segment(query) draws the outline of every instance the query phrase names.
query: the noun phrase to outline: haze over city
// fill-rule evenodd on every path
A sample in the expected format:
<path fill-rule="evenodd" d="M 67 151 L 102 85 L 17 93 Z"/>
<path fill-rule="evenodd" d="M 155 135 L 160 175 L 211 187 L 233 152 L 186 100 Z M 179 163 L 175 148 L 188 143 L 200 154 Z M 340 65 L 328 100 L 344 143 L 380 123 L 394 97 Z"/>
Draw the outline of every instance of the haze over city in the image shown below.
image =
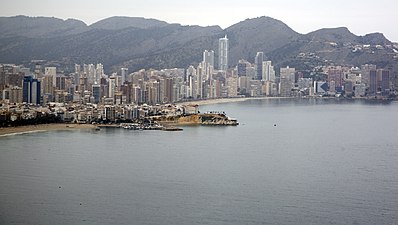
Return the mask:
<path fill-rule="evenodd" d="M 113 16 L 124 16 L 153 18 L 172 23 L 179 23 L 185 25 L 199 25 L 203 26 L 218 25 L 225 28 L 245 19 L 263 16 L 269 16 L 281 20 L 300 33 L 307 33 L 321 28 L 342 27 L 348 27 L 355 35 L 364 35 L 368 33 L 379 32 L 384 33 L 386 37 L 392 41 L 398 41 L 398 31 L 391 26 L 391 21 L 397 21 L 395 10 L 398 5 L 396 1 L 388 0 L 372 1 L 350 1 L 336 0 L 332 2 L 323 2 L 306 0 L 298 1 L 289 0 L 285 1 L 278 1 L 274 0 L 268 1 L 253 0 L 244 2 L 234 0 L 230 1 L 215 1 L 205 0 L 198 2 L 176 0 L 164 1 L 155 0 L 139 1 L 131 1 L 123 0 L 100 2 L 92 0 L 84 1 L 73 0 L 69 1 L 57 1 L 43 0 L 39 1 L 3 0 L 0 12 L 0 16 L 13 16 L 17 15 L 58 17 L 64 19 L 72 18 L 81 20 L 88 24 L 94 23 L 102 19 Z"/>

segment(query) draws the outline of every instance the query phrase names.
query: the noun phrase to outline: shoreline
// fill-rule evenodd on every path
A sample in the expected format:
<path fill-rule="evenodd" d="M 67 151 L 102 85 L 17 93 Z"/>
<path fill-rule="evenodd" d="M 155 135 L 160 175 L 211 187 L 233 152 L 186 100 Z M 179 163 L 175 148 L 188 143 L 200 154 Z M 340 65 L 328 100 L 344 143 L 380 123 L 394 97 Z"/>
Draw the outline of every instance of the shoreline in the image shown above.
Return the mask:
<path fill-rule="evenodd" d="M 210 99 L 196 100 L 174 103 L 179 106 L 184 105 L 199 105 L 197 106 L 207 105 L 220 104 L 227 103 L 242 102 L 250 100 L 257 100 L 278 99 L 297 99 L 297 97 L 273 97 L 262 96 L 258 97 L 246 97 L 226 98 Z M 386 101 L 384 100 L 393 101 L 398 101 L 394 99 L 390 100 L 391 99 L 379 99 L 373 98 L 357 97 L 359 98 L 355 98 L 349 99 L 344 98 L 342 99 L 349 100 L 355 100 L 376 101 Z M 325 100 L 331 99 L 335 99 L 340 100 L 339 98 L 333 97 L 303 97 L 303 99 L 327 99 Z"/>
<path fill-rule="evenodd" d="M 179 102 L 175 104 L 178 105 L 199 105 L 197 106 L 205 105 L 220 104 L 227 103 L 242 102 L 250 100 L 254 100 L 271 99 L 283 99 L 292 98 L 290 97 L 268 97 L 264 96 L 262 97 L 246 97 L 228 98 L 208 99 L 199 100 L 195 100 L 183 102 Z"/>
<path fill-rule="evenodd" d="M 54 124 L 45 124 L 33 125 L 14 127 L 1 127 L 0 130 L 0 137 L 4 137 L 8 136 L 26 134 L 31 133 L 42 132 L 58 130 L 66 130 L 87 129 L 93 129 L 97 126 L 90 124 L 75 124 L 61 123 L 58 123 Z"/>
<path fill-rule="evenodd" d="M 30 125 L 14 127 L 0 127 L 0 138 L 3 137 L 15 135 L 19 135 L 31 133 L 51 131 L 58 130 L 65 130 L 88 129 L 94 129 L 99 127 L 117 126 L 115 125 L 105 125 L 97 124 L 99 125 L 87 124 L 59 123 L 55 123 L 53 124 L 46 124 Z M 196 100 L 174 103 L 177 105 L 199 105 L 197 106 L 220 104 L 242 102 L 250 100 L 257 100 L 280 99 L 295 99 L 295 97 L 273 97 L 261 96 L 259 97 L 246 97 L 226 98 L 210 99 Z M 188 122 L 183 122 L 178 124 L 178 126 L 195 126 L 199 124 Z M 380 99 L 358 98 L 353 98 L 349 100 L 353 100 L 384 101 Z M 324 97 L 320 98 L 314 97 L 314 99 L 337 99 L 333 97 L 328 98 Z M 171 124 L 176 125 L 175 122 Z"/>

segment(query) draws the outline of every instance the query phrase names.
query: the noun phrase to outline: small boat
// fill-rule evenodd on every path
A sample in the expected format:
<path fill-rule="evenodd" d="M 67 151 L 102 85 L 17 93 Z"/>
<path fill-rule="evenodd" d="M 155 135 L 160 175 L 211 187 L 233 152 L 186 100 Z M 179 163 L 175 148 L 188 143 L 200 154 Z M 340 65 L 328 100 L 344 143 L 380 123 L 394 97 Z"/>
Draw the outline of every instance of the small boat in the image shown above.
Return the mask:
<path fill-rule="evenodd" d="M 164 127 L 163 130 L 166 131 L 182 131 L 183 129 L 178 127 L 170 126 L 168 127 Z"/>

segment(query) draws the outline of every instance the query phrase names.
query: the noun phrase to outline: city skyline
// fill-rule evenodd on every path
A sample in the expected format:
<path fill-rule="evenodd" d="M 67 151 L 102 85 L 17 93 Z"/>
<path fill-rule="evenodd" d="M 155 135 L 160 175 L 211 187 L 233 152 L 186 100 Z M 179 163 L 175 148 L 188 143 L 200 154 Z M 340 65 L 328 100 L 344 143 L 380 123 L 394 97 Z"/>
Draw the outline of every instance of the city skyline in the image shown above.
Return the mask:
<path fill-rule="evenodd" d="M 63 19 L 73 18 L 83 21 L 89 25 L 103 19 L 113 16 L 146 17 L 163 20 L 169 23 L 180 23 L 184 25 L 199 25 L 203 26 L 216 25 L 226 28 L 245 19 L 263 16 L 269 16 L 282 21 L 298 32 L 305 34 L 323 28 L 346 27 L 355 34 L 360 35 L 376 32 L 381 32 L 392 41 L 398 41 L 398 31 L 392 28 L 391 22 L 396 21 L 397 17 L 394 11 L 398 3 L 390 0 L 382 0 L 375 4 L 369 1 L 349 2 L 338 0 L 326 6 L 322 4 L 316 4 L 308 0 L 298 2 L 294 1 L 263 1 L 253 0 L 242 6 L 238 1 L 230 1 L 226 4 L 221 2 L 212 2 L 205 0 L 196 5 L 189 2 L 174 0 L 164 2 L 153 0 L 138 3 L 133 1 L 122 0 L 99 4 L 93 1 L 78 2 L 74 0 L 66 2 L 52 1 L 27 2 L 19 0 L 14 1 L 4 0 L 2 9 L 0 11 L 0 16 L 13 16 L 18 15 L 55 17 Z M 381 6 L 382 10 L 375 10 Z"/>

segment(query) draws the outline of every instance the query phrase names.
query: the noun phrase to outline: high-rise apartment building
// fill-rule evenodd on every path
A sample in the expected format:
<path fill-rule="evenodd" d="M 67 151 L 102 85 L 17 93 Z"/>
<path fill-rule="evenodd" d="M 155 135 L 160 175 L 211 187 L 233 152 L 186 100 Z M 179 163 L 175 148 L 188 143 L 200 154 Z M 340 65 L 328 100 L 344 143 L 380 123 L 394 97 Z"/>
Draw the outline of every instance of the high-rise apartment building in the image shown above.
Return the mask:
<path fill-rule="evenodd" d="M 173 102 L 173 78 L 165 78 L 164 81 L 164 97 L 163 101 L 166 102 Z"/>
<path fill-rule="evenodd" d="M 261 80 L 262 78 L 263 73 L 263 69 L 264 53 L 262 52 L 257 52 L 255 59 L 255 66 L 256 74 L 255 79 L 257 80 Z"/>
<path fill-rule="evenodd" d="M 369 85 L 368 94 L 373 95 L 375 95 L 377 91 L 377 71 L 375 70 L 369 70 L 369 80 L 368 87 Z"/>
<path fill-rule="evenodd" d="M 280 68 L 280 95 L 286 97 L 291 96 L 292 92 L 291 91 L 294 86 L 295 70 L 295 68 L 291 68 L 287 67 L 285 68 Z"/>
<path fill-rule="evenodd" d="M 236 77 L 228 77 L 226 81 L 227 86 L 228 88 L 228 92 L 227 90 L 228 97 L 236 97 L 238 94 L 238 89 L 237 91 L 238 83 L 238 78 Z"/>
<path fill-rule="evenodd" d="M 23 101 L 27 103 L 30 103 L 38 105 L 40 104 L 41 92 L 41 83 L 39 80 L 35 79 L 34 80 L 32 76 L 25 76 L 23 80 Z"/>
<path fill-rule="evenodd" d="M 207 51 L 209 50 L 205 50 L 203 53 L 203 62 L 207 63 L 214 68 L 214 52 L 213 50 Z"/>
<path fill-rule="evenodd" d="M 368 94 L 373 95 L 377 94 L 377 92 L 381 92 L 384 95 L 388 95 L 390 90 L 390 70 L 379 69 L 377 70 L 370 70 L 369 73 L 370 77 L 369 81 L 369 85 Z"/>
<path fill-rule="evenodd" d="M 56 90 L 66 90 L 66 77 L 62 75 L 58 75 L 60 76 L 56 76 L 56 84 L 55 86 Z"/>
<path fill-rule="evenodd" d="M 378 74 L 379 82 L 380 91 L 381 91 L 383 95 L 387 95 L 390 94 L 390 87 L 391 89 L 390 82 L 390 71 L 388 70 L 380 69 L 382 70 L 377 70 Z"/>
<path fill-rule="evenodd" d="M 228 67 L 228 39 L 226 34 L 225 37 L 219 39 L 219 49 L 218 54 L 219 52 L 219 70 L 223 71 L 227 71 Z"/>
<path fill-rule="evenodd" d="M 251 64 L 245 60 L 241 59 L 242 60 L 239 60 L 237 67 L 237 73 L 238 77 L 245 76 L 247 76 L 248 67 L 249 69 L 251 66 Z"/>
<path fill-rule="evenodd" d="M 186 82 L 188 87 L 187 90 L 187 96 L 188 98 L 192 98 L 196 99 L 197 98 L 196 89 L 197 84 L 196 83 L 197 81 L 196 70 L 193 66 L 189 66 L 189 67 L 186 72 Z"/>
<path fill-rule="evenodd" d="M 45 67 L 45 75 L 50 75 L 55 76 L 56 74 L 56 67 Z"/>
<path fill-rule="evenodd" d="M 104 68 L 102 64 L 100 63 L 96 65 L 95 81 L 95 82 L 99 83 L 100 81 L 100 80 L 104 74 Z"/>
<path fill-rule="evenodd" d="M 96 103 L 96 104 L 100 102 L 101 98 L 101 85 L 99 84 L 95 84 L 93 85 L 92 86 L 92 95 L 94 99 L 94 103 Z"/>
<path fill-rule="evenodd" d="M 203 78 L 204 70 L 202 66 L 202 64 L 199 64 L 196 71 L 197 79 L 196 86 L 196 90 L 197 98 L 201 99 L 205 97 L 203 90 L 204 87 L 203 82 L 204 84 Z"/>
<path fill-rule="evenodd" d="M 275 73 L 274 68 L 271 61 L 263 61 L 262 66 L 262 80 L 266 81 L 270 81 L 274 82 L 275 80 Z"/>
<path fill-rule="evenodd" d="M 377 70 L 376 65 L 368 64 L 366 64 L 361 66 L 361 83 L 365 84 L 366 87 L 369 87 L 370 83 L 370 71 L 373 70 Z"/>
<path fill-rule="evenodd" d="M 88 73 L 86 74 L 88 79 L 89 85 L 91 85 L 95 83 L 97 79 L 96 70 L 96 66 L 95 68 L 94 64 L 89 64 L 88 67 Z"/>
<path fill-rule="evenodd" d="M 107 97 L 110 98 L 114 98 L 116 90 L 117 90 L 117 81 L 116 76 L 111 76 L 110 78 L 109 76 L 108 83 L 108 93 Z"/>
<path fill-rule="evenodd" d="M 79 64 L 75 64 L 75 73 L 78 73 L 78 75 L 81 71 L 81 66 Z"/>
<path fill-rule="evenodd" d="M 327 74 L 328 76 L 328 82 L 331 87 L 333 82 L 335 88 L 331 88 L 332 93 L 333 92 L 335 91 L 340 92 L 342 91 L 343 81 L 343 71 L 340 69 L 329 69 Z"/>
<path fill-rule="evenodd" d="M 129 81 L 128 76 L 128 68 L 121 68 L 121 84 L 123 84 L 128 81 Z"/>
<path fill-rule="evenodd" d="M 52 82 L 53 80 L 52 86 L 55 87 L 56 85 L 56 67 L 45 67 L 45 75 L 47 76 L 51 76 L 53 77 Z"/>
<path fill-rule="evenodd" d="M 205 74 L 204 75 L 203 77 L 207 80 L 211 80 L 212 78 L 213 71 L 214 67 L 214 51 L 209 51 L 205 50 L 203 53 L 203 60 L 201 64 Z"/>
<path fill-rule="evenodd" d="M 383 95 L 389 95 L 390 93 L 390 72 L 389 70 L 379 69 L 377 70 L 372 70 L 370 80 L 371 80 L 370 84 L 372 86 L 368 89 L 371 89 L 369 90 L 375 93 L 379 92 Z M 374 82 L 374 77 L 376 77 L 375 80 Z"/>
<path fill-rule="evenodd" d="M 23 101 L 23 89 L 19 87 L 12 87 L 10 92 L 10 102 L 15 103 L 22 103 Z"/>

